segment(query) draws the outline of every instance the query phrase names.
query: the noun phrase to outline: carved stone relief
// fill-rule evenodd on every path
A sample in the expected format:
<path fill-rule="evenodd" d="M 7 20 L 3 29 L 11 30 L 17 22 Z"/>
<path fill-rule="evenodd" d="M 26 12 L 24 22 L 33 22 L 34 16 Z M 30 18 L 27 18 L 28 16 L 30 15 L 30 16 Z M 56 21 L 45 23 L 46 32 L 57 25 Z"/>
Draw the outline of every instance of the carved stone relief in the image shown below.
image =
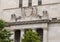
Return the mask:
<path fill-rule="evenodd" d="M 26 17 L 30 17 L 32 14 L 32 9 L 30 8 L 25 8 L 25 11 L 24 9 Z"/>
<path fill-rule="evenodd" d="M 43 16 L 45 16 L 45 15 L 47 12 L 41 11 L 42 13 L 38 13 L 39 9 L 41 10 L 40 8 L 37 7 L 29 7 L 29 8 L 24 7 L 24 8 L 20 8 L 21 9 L 21 11 L 18 10 L 18 12 L 15 11 L 15 13 L 17 17 L 16 18 L 17 20 L 39 20 L 39 19 L 42 19 Z M 41 15 L 41 14 L 45 13 L 44 15 Z M 18 15 L 18 16 L 17 15 Z"/>
<path fill-rule="evenodd" d="M 39 15 L 37 13 L 37 7 L 31 7 L 29 8 L 22 8 L 22 16 L 24 17 L 28 17 L 39 18 Z"/>

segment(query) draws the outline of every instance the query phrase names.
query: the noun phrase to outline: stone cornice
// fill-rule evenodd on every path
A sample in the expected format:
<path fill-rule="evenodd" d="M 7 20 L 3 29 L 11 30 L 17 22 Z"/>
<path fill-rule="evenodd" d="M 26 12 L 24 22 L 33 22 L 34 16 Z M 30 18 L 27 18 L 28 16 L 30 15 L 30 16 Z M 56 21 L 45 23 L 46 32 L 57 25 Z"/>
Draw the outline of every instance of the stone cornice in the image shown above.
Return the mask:
<path fill-rule="evenodd" d="M 24 25 L 33 24 L 37 24 L 46 23 L 50 24 L 51 23 L 60 23 L 60 20 L 34 20 L 32 21 L 24 21 L 20 22 L 22 21 L 16 22 L 6 22 L 6 26 L 11 26 L 20 25 Z"/>

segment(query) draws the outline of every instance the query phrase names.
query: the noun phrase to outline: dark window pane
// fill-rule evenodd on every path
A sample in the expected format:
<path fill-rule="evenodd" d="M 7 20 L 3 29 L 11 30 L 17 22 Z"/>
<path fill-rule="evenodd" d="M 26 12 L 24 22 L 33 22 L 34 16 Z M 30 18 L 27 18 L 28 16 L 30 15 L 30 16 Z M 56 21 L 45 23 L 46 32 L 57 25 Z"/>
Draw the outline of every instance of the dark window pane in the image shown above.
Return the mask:
<path fill-rule="evenodd" d="M 15 42 L 20 42 L 20 30 L 16 30 L 15 33 Z"/>
<path fill-rule="evenodd" d="M 19 4 L 19 7 L 22 7 L 22 4 Z"/>
<path fill-rule="evenodd" d="M 32 0 L 29 0 L 28 6 L 32 6 Z"/>
<path fill-rule="evenodd" d="M 22 7 L 22 0 L 19 0 L 19 7 Z"/>
<path fill-rule="evenodd" d="M 38 36 L 41 36 L 41 42 L 43 42 L 43 29 L 39 28 L 36 30 L 38 34 Z"/>
<path fill-rule="evenodd" d="M 40 0 L 38 0 L 38 5 L 41 5 L 42 3 L 42 1 Z"/>
<path fill-rule="evenodd" d="M 29 6 L 32 6 L 32 3 L 29 3 Z"/>

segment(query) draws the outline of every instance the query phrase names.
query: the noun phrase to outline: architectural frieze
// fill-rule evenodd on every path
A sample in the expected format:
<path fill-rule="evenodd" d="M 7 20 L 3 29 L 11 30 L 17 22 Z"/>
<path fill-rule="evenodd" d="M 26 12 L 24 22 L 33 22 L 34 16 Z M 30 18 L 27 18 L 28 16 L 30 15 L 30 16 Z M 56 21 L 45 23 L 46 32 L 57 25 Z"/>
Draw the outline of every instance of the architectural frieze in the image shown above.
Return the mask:
<path fill-rule="evenodd" d="M 22 21 L 14 22 L 6 22 L 6 26 L 10 26 L 19 25 L 25 25 L 32 24 L 36 24 L 47 23 L 60 23 L 60 20 L 34 20 L 32 21 L 24 21 L 20 22 Z"/>

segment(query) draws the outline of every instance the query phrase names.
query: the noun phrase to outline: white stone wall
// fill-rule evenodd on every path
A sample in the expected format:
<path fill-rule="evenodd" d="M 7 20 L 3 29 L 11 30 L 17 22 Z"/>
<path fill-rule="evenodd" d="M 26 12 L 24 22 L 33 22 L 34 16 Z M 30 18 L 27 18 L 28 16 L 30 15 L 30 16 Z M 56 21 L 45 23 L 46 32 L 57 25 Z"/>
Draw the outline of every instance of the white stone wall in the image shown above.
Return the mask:
<path fill-rule="evenodd" d="M 20 7 L 19 6 L 19 0 L 1 0 L 1 5 L 3 9 L 14 8 Z M 42 0 L 42 4 L 48 4 L 55 3 L 59 3 L 60 1 L 60 0 Z M 22 5 L 23 3 L 23 7 L 26 6 L 24 7 L 28 6 L 28 0 L 23 0 Z M 37 5 L 38 5 L 38 0 L 32 0 L 32 6 Z"/>
<path fill-rule="evenodd" d="M 48 42 L 60 42 L 60 23 L 53 23 L 55 24 L 50 24 L 49 26 L 48 37 Z"/>
<path fill-rule="evenodd" d="M 2 9 L 14 8 L 19 7 L 19 0 L 1 0 L 1 3 Z"/>
<path fill-rule="evenodd" d="M 19 0 L 1 0 L 2 8 L 3 9 L 15 8 L 18 8 L 19 6 Z M 22 0 L 22 7 L 28 7 L 28 0 Z M 37 5 L 38 4 L 38 0 L 32 0 L 32 6 Z"/>
<path fill-rule="evenodd" d="M 56 3 L 60 2 L 60 0 L 42 0 L 42 4 L 47 4 Z"/>
<path fill-rule="evenodd" d="M 16 13 L 20 15 L 21 12 L 19 11 L 19 9 L 6 10 L 6 11 L 2 11 L 2 9 L 10 9 L 10 8 L 17 8 L 19 6 L 19 0 L 16 1 L 16 0 L 1 0 L 1 9 L 0 9 L 1 11 L 0 11 L 0 17 L 2 17 L 2 19 L 6 20 L 6 21 L 10 21 L 9 19 L 10 19 L 10 14 Z M 39 10 L 38 12 L 39 15 L 43 15 L 42 11 L 47 10 L 48 14 L 50 20 L 51 18 L 57 18 L 60 19 L 60 4 L 54 4 L 54 5 L 43 5 L 38 7 Z M 59 0 L 42 0 L 42 4 L 51 4 L 52 3 L 60 2 Z M 36 4 L 37 5 L 37 2 L 39 2 L 37 0 L 34 1 L 34 0 L 32 1 L 33 3 L 32 5 L 35 5 Z M 26 7 L 28 4 L 27 3 L 28 3 L 28 0 L 27 0 L 27 3 L 25 1 L 23 3 L 26 3 L 26 5 L 25 4 L 23 4 L 23 6 L 25 5 Z M 13 11 L 17 11 L 17 12 L 13 12 Z M 17 10 L 18 10 L 18 11 Z M 44 18 L 45 18 L 45 17 Z"/>
<path fill-rule="evenodd" d="M 40 18 L 38 17 L 38 15 L 43 17 L 43 14 L 42 14 L 42 7 L 39 6 L 39 7 L 37 7 L 38 11 L 36 15 L 36 11 L 34 10 L 35 11 L 35 14 L 33 14 L 31 15 L 32 12 L 32 9 L 25 9 L 25 10 L 21 11 L 21 8 L 18 8 L 19 9 L 3 10 L 3 12 L 2 12 L 2 16 L 1 16 L 3 20 L 5 20 L 6 22 L 11 22 L 14 21 L 14 20 L 11 19 L 11 14 L 15 14 L 17 17 L 21 16 L 23 18 L 19 19 L 19 21 L 31 21 L 31 20 L 39 20 Z M 25 11 L 25 10 L 27 10 Z M 25 16 L 25 15 L 27 15 Z M 41 9 L 40 9 L 41 8 Z M 24 12 L 25 12 L 25 13 Z M 29 16 L 30 15 L 30 16 Z"/>
<path fill-rule="evenodd" d="M 15 8 L 19 6 L 19 3 L 18 2 L 19 2 L 19 0 L 1 0 L 0 18 L 2 18 L 4 20 L 8 22 L 11 22 L 15 20 L 11 20 L 11 14 L 16 14 L 18 18 L 18 16 L 23 16 L 21 15 L 21 9 L 19 8 L 18 9 L 12 9 L 12 10 L 2 10 L 2 9 L 10 9 L 10 8 Z M 38 7 L 39 10 L 38 12 L 39 15 L 43 16 L 43 13 L 42 12 L 43 10 L 47 10 L 48 13 L 49 19 L 51 19 L 56 17 L 57 18 L 60 19 L 60 4 L 54 4 L 54 5 L 42 5 Z M 49 24 L 49 27 L 48 27 L 49 28 L 49 31 L 48 31 L 48 42 L 60 42 L 60 23 L 56 23 L 56 24 Z M 16 27 L 15 26 L 11 26 L 10 29 L 13 27 L 13 29 L 17 29 L 18 28 L 18 29 L 21 29 L 21 28 L 24 29 L 24 27 L 28 28 L 28 27 L 34 27 L 34 28 L 37 28 L 37 27 L 45 27 L 46 24 L 41 25 L 41 24 L 33 24 L 33 25 L 27 25 L 25 26 L 25 25 L 22 25 L 22 26 L 16 26 Z M 60 0 L 42 0 L 42 4 L 51 4 L 51 3 L 57 3 L 57 2 L 60 2 Z M 44 39 L 45 39 L 45 37 L 47 37 L 47 35 L 44 33 L 46 36 L 44 36 Z M 28 18 L 26 20 L 32 19 L 31 18 Z M 45 32 L 47 32 L 46 29 Z M 47 38 L 45 42 L 47 41 Z M 18 28 L 18 27 L 20 27 L 20 28 Z M 35 18 L 35 19 L 37 19 Z M 34 0 L 33 0 L 34 1 Z M 36 1 L 36 0 L 35 0 Z M 35 2 L 34 2 L 35 3 Z M 36 2 L 37 3 L 37 2 Z M 34 4 L 35 5 L 35 4 Z M 36 4 L 37 5 L 37 4 Z M 24 19 L 23 19 L 24 20 Z M 9 27 L 8 27 L 9 28 Z M 17 28 L 16 28 L 17 27 Z M 47 27 L 46 27 L 47 28 Z"/>
<path fill-rule="evenodd" d="M 2 12 L 2 19 L 8 22 L 10 22 L 15 21 L 11 19 L 11 15 L 14 14 L 16 14 L 17 18 L 19 16 L 21 16 L 21 9 L 16 9 L 12 10 L 7 10 Z"/>
<path fill-rule="evenodd" d="M 60 19 L 60 7 L 59 9 L 60 5 L 60 4 L 55 4 L 53 5 L 46 5 L 42 6 L 43 11 L 44 10 L 47 10 L 49 18 L 49 19 L 53 18 L 57 18 Z"/>
<path fill-rule="evenodd" d="M 36 9 L 38 9 L 37 13 L 39 14 L 37 15 L 43 16 L 43 11 L 46 10 L 47 10 L 48 14 L 48 17 L 49 19 L 56 18 L 60 19 L 60 4 L 55 4 L 57 5 L 52 5 L 40 6 Z M 14 13 L 18 16 L 21 16 L 22 15 L 21 11 L 22 10 L 18 8 L 18 9 L 6 10 L 5 10 L 1 12 L 2 18 L 3 19 L 6 21 L 11 21 L 10 18 L 11 18 L 11 14 L 15 14 Z M 26 18 L 26 20 L 30 20 L 29 19 L 31 20 L 33 18 Z M 34 18 L 37 19 L 39 18 Z M 29 12 L 28 11 L 28 13 L 29 13 Z M 45 18 L 45 17 L 44 16 L 44 18 Z M 23 19 L 22 18 L 22 20 L 23 20 Z"/>
<path fill-rule="evenodd" d="M 15 8 L 19 7 L 19 0 L 1 0 L 1 4 L 3 9 L 14 8 Z M 59 3 L 60 1 L 60 0 L 42 0 L 42 4 L 48 4 L 55 3 Z M 24 3 L 23 6 L 23 7 L 26 6 L 24 7 L 28 6 L 28 0 L 23 0 L 22 4 L 23 3 Z M 32 0 L 32 6 L 37 5 L 38 5 L 38 0 Z"/>

